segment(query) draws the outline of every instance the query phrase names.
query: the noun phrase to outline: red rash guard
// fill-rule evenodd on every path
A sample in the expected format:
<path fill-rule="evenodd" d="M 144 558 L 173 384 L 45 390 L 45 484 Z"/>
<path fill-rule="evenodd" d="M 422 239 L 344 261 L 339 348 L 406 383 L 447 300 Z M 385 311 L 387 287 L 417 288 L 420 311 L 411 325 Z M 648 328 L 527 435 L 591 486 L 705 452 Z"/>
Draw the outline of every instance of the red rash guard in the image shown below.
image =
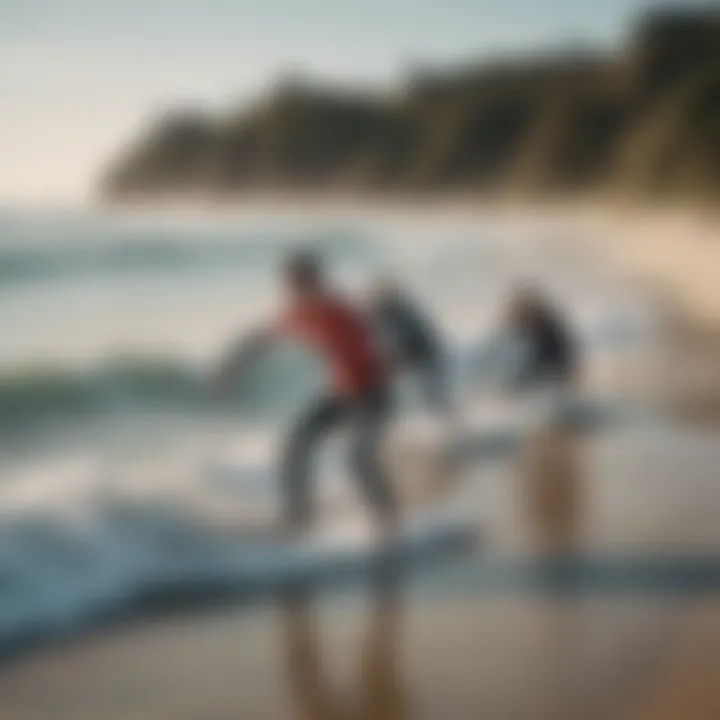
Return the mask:
<path fill-rule="evenodd" d="M 376 349 L 372 334 L 359 314 L 338 298 L 326 297 L 292 309 L 282 321 L 280 327 L 281 332 L 290 334 L 307 343 L 327 360 L 330 366 L 333 386 L 338 393 L 344 396 L 357 397 L 381 385 L 385 378 L 385 369 Z"/>

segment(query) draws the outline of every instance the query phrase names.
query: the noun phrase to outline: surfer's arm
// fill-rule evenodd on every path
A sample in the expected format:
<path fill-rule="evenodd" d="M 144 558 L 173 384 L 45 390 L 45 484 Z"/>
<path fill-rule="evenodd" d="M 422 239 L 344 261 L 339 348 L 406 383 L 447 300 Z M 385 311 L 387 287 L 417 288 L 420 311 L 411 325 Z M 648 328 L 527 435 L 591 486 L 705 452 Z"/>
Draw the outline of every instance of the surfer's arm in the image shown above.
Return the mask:
<path fill-rule="evenodd" d="M 244 335 L 234 341 L 223 358 L 216 374 L 216 386 L 220 389 L 225 389 L 232 380 L 243 375 L 247 367 L 254 363 L 273 343 L 276 335 L 272 327 L 268 328 L 261 328 Z"/>

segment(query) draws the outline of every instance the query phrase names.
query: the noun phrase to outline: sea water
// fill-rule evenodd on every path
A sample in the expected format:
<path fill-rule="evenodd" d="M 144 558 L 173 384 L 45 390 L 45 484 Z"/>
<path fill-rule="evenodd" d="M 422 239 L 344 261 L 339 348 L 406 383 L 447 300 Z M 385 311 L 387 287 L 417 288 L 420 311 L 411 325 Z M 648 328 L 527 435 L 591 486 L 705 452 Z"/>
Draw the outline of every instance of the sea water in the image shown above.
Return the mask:
<path fill-rule="evenodd" d="M 276 470 L 284 429 L 322 385 L 322 362 L 300 347 L 280 347 L 220 398 L 210 380 L 223 350 L 236 336 L 278 313 L 282 300 L 277 265 L 292 248 L 311 247 L 324 255 L 335 283 L 362 304 L 376 279 L 394 277 L 433 319 L 448 344 L 454 392 L 467 416 L 488 421 L 493 386 L 502 373 L 504 361 L 495 351 L 503 305 L 514 285 L 530 282 L 546 289 L 575 325 L 589 367 L 648 345 L 658 327 L 652 301 L 581 250 L 582 239 L 537 223 L 472 214 L 438 217 L 397 212 L 284 212 L 276 209 L 217 213 L 63 210 L 0 212 L 0 642 L 4 647 L 28 637 L 72 631 L 92 619 L 118 613 L 160 588 L 199 588 L 217 583 L 251 581 L 264 561 L 252 551 L 258 535 L 278 514 Z M 320 505 L 348 493 L 337 457 L 329 452 L 321 469 Z M 405 419 L 423 415 L 407 387 L 402 410 Z"/>

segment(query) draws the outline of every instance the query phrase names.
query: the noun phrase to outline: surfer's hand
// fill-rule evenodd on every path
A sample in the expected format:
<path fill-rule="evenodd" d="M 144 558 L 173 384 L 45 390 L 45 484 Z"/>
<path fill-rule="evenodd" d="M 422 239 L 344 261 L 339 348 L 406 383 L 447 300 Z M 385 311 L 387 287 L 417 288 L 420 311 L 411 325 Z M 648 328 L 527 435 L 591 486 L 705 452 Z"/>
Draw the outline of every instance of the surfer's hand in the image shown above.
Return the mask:
<path fill-rule="evenodd" d="M 262 329 L 252 333 L 235 342 L 230 351 L 222 362 L 213 382 L 214 388 L 218 394 L 226 392 L 233 380 L 243 375 L 246 369 L 268 345 L 271 339 L 270 334 Z"/>

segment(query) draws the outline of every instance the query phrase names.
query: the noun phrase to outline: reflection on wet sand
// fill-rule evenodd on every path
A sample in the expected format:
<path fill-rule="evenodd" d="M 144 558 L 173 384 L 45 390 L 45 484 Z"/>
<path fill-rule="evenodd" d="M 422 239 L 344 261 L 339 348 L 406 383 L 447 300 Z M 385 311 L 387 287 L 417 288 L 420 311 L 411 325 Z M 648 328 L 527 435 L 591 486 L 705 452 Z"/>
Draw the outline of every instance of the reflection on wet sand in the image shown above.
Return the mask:
<path fill-rule="evenodd" d="M 400 670 L 398 633 L 401 613 L 399 592 L 395 583 L 379 581 L 374 588 L 368 626 L 359 656 L 360 663 L 356 693 L 352 700 L 336 693 L 331 675 L 324 663 L 319 627 L 310 596 L 299 593 L 286 599 L 283 609 L 286 666 L 291 700 L 296 710 L 295 717 L 310 720 L 400 720 L 408 717 L 406 697 Z"/>
<path fill-rule="evenodd" d="M 521 463 L 521 498 L 531 546 L 542 555 L 571 554 L 577 550 L 583 523 L 583 498 L 581 452 L 581 439 L 571 430 L 559 427 L 540 430 L 528 441 Z"/>
<path fill-rule="evenodd" d="M 573 558 L 578 551 L 583 521 L 583 505 L 581 455 L 581 440 L 576 432 L 566 427 L 552 426 L 537 431 L 528 440 L 523 450 L 520 465 L 520 480 L 521 496 L 518 511 L 528 536 L 531 552 L 545 558 Z M 573 717 L 582 705 L 578 696 L 578 687 L 584 664 L 585 627 L 581 611 L 571 594 L 566 595 L 559 590 L 568 590 L 574 586 L 564 575 L 550 572 L 539 584 L 549 595 L 538 597 L 538 601 L 528 609 L 537 630 L 537 652 L 547 660 L 536 668 L 534 680 L 536 690 L 535 717 L 539 720 L 554 720 Z"/>

